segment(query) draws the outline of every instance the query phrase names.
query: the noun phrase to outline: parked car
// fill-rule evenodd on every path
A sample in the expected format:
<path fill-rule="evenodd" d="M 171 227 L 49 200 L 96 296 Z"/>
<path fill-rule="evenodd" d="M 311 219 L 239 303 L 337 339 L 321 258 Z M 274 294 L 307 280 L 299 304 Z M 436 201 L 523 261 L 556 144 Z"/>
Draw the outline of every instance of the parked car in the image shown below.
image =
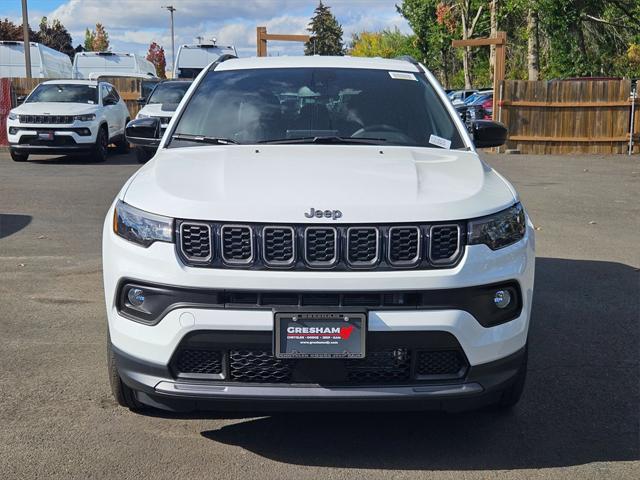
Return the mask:
<path fill-rule="evenodd" d="M 92 161 L 101 162 L 106 159 L 108 145 L 113 142 L 122 153 L 129 147 L 124 135 L 124 129 L 129 117 L 128 109 L 115 88 L 110 83 L 85 80 L 53 80 L 39 84 L 29 95 L 23 104 L 10 111 L 7 120 L 7 130 L 11 156 L 14 161 L 20 162 L 27 161 L 30 154 L 86 154 Z"/>
<path fill-rule="evenodd" d="M 136 119 L 145 118 L 158 118 L 160 121 L 160 135 L 162 136 L 179 104 L 191 84 L 191 81 L 181 80 L 167 80 L 157 84 L 148 97 L 139 99 L 139 103 L 143 105 L 137 115 Z M 144 163 L 150 159 L 156 151 L 156 147 L 136 147 L 136 154 L 139 163 Z"/>
<path fill-rule="evenodd" d="M 467 98 L 464 104 L 456 106 L 456 110 L 464 122 L 468 129 L 472 128 L 473 122 L 478 119 L 484 119 L 491 120 L 493 113 L 493 90 L 489 91 L 480 91 Z"/>
<path fill-rule="evenodd" d="M 470 136 L 432 74 L 414 60 L 312 56 L 232 59 L 212 64 L 188 91 L 162 139 L 157 117 L 131 121 L 126 136 L 137 145 L 160 141 L 158 153 L 128 181 L 109 208 L 103 231 L 103 272 L 108 321 L 108 366 L 114 398 L 133 410 L 149 406 L 172 410 L 303 408 L 373 407 L 459 409 L 494 404 L 506 409 L 517 403 L 524 385 L 527 362 L 527 337 L 534 282 L 534 230 L 512 185 L 479 158 L 474 148 L 503 144 L 507 131 L 500 123 L 478 120 Z M 299 102 L 287 100 L 298 92 Z"/>
<path fill-rule="evenodd" d="M 193 79 L 207 66 L 223 55 L 232 55 L 237 57 L 237 53 L 235 47 L 231 45 L 227 46 L 220 46 L 213 43 L 207 44 L 186 44 L 179 47 L 176 57 L 173 75 L 174 79 Z"/>
<path fill-rule="evenodd" d="M 71 77 L 72 64 L 68 55 L 35 42 L 30 42 L 31 73 L 33 78 L 55 78 L 62 79 Z M 22 78 L 26 77 L 24 42 L 20 41 L 0 41 L 0 78 L 4 77 L 9 78 Z"/>
<path fill-rule="evenodd" d="M 147 77 L 156 77 L 156 70 L 153 64 L 141 55 L 129 53 L 108 52 L 85 52 L 76 53 L 73 64 L 72 75 L 74 79 L 89 79 L 93 73 L 93 79 L 98 75 L 126 76 L 127 75 Z"/>
<path fill-rule="evenodd" d="M 478 91 L 474 89 L 470 89 L 468 90 L 456 90 L 448 92 L 448 96 L 454 106 L 462 105 L 466 99 Z"/>

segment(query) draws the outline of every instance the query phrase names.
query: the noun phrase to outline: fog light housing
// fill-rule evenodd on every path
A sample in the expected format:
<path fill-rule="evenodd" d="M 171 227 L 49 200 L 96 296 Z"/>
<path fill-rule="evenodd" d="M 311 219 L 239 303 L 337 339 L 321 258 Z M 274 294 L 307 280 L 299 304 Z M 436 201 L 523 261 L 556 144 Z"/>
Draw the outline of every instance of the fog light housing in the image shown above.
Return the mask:
<path fill-rule="evenodd" d="M 16 127 L 10 127 L 9 130 L 9 134 L 14 135 L 18 133 L 18 128 Z"/>
<path fill-rule="evenodd" d="M 76 128 L 76 133 L 81 136 L 90 136 L 91 134 L 91 130 L 88 128 L 78 128 L 77 130 Z"/>
<path fill-rule="evenodd" d="M 130 288 L 127 293 L 127 297 L 129 304 L 133 307 L 140 307 L 144 303 L 145 299 L 145 293 L 142 289 L 138 288 Z"/>
<path fill-rule="evenodd" d="M 494 304 L 497 308 L 502 309 L 507 308 L 511 303 L 512 296 L 509 290 L 496 290 L 493 300 Z"/>

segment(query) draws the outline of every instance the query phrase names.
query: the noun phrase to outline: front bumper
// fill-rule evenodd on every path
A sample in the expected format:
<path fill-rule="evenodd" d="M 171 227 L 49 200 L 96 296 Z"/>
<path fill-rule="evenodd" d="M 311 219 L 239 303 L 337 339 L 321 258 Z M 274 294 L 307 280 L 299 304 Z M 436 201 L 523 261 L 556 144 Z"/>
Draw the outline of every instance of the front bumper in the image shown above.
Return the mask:
<path fill-rule="evenodd" d="M 72 124 L 62 126 L 58 125 L 22 124 L 16 120 L 7 122 L 8 141 L 11 149 L 24 153 L 45 154 L 85 153 L 91 150 L 95 143 L 98 130 L 98 126 L 90 122 L 81 122 L 77 121 Z M 38 139 L 38 131 L 52 131 L 54 135 L 54 141 L 42 141 Z M 79 135 L 80 130 L 88 130 L 89 135 Z M 15 134 L 9 133 L 16 128 Z"/>

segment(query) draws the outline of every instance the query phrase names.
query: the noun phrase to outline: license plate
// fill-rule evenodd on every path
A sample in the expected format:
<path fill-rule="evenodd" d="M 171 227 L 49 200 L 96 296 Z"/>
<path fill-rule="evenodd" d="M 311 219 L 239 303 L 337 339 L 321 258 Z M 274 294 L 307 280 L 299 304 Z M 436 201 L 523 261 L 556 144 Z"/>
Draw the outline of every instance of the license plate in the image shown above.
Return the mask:
<path fill-rule="evenodd" d="M 45 132 L 40 131 L 39 133 L 38 131 L 38 137 L 40 140 L 53 141 L 54 139 L 54 132 L 52 131 L 43 131 Z"/>
<path fill-rule="evenodd" d="M 366 319 L 366 313 L 306 313 L 295 312 L 291 313 L 279 312 L 275 314 L 274 331 L 274 351 L 276 358 L 364 358 L 365 354 Z"/>

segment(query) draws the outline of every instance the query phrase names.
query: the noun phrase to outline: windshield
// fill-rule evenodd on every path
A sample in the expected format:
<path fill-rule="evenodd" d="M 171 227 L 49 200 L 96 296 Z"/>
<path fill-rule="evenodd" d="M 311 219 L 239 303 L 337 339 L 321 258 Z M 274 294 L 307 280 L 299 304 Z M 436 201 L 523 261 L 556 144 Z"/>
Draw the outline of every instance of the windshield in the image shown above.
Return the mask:
<path fill-rule="evenodd" d="M 369 69 L 327 68 L 268 68 L 209 72 L 192 96 L 176 126 L 175 135 L 212 137 L 231 140 L 235 143 L 253 143 L 292 139 L 317 138 L 321 137 L 367 139 L 383 144 L 452 148 L 463 148 L 464 143 L 451 117 L 434 90 L 422 74 Z"/>
<path fill-rule="evenodd" d="M 94 85 L 68 84 L 41 84 L 36 88 L 26 100 L 25 103 L 46 102 L 71 103 L 98 104 L 98 88 Z"/>
<path fill-rule="evenodd" d="M 160 83 L 153 91 L 148 101 L 148 104 L 179 104 L 190 85 L 189 82 L 184 81 L 182 82 L 172 82 Z"/>

